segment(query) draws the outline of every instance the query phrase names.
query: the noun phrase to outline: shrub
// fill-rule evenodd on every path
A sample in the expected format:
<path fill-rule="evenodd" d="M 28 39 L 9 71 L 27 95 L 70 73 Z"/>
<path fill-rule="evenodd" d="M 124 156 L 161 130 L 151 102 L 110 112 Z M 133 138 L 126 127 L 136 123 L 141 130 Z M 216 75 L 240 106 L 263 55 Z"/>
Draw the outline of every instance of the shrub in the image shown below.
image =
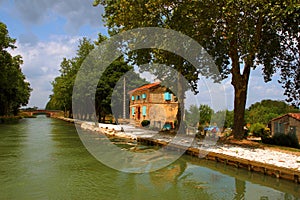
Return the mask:
<path fill-rule="evenodd" d="M 285 146 L 290 147 L 299 148 L 299 142 L 297 136 L 293 133 L 289 132 L 288 134 L 275 134 L 273 138 L 274 141 L 276 145 Z"/>
<path fill-rule="evenodd" d="M 250 132 L 253 133 L 254 136 L 258 137 L 262 137 L 264 135 L 265 125 L 264 125 L 260 123 L 257 123 L 253 124 L 250 128 Z"/>
<path fill-rule="evenodd" d="M 150 125 L 150 121 L 148 120 L 143 120 L 141 123 L 142 126 L 145 127 L 149 125 Z"/>
<path fill-rule="evenodd" d="M 261 138 L 263 139 L 262 142 L 267 144 L 271 144 L 281 146 L 296 148 L 300 148 L 299 141 L 297 137 L 294 133 L 282 134 L 284 133 L 275 133 L 275 135 L 271 138 L 265 137 L 267 138 Z"/>

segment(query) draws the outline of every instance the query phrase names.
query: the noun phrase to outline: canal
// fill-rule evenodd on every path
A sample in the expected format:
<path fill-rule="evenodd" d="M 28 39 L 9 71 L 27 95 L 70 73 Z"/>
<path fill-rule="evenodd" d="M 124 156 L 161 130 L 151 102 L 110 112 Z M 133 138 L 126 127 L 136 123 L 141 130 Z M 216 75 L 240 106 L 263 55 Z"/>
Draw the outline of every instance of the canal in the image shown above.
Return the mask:
<path fill-rule="evenodd" d="M 172 164 L 161 170 L 145 174 L 130 174 L 114 170 L 102 164 L 89 154 L 82 143 L 73 124 L 41 116 L 34 119 L 23 119 L 18 124 L 0 125 L 0 199 L 99 199 L 103 200 L 132 199 L 136 200 L 145 199 L 164 199 L 168 200 L 191 199 L 259 199 L 263 200 L 284 199 L 300 199 L 300 186 L 291 182 L 269 177 L 216 163 L 211 161 L 201 160 L 188 156 L 183 156 Z"/>

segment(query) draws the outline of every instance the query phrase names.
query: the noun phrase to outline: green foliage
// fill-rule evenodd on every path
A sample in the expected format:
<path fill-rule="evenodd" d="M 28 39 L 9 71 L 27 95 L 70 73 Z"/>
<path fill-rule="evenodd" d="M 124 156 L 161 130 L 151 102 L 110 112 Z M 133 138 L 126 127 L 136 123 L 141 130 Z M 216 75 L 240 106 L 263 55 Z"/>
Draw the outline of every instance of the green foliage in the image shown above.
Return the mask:
<path fill-rule="evenodd" d="M 300 148 L 299 143 L 299 141 L 297 137 L 294 133 L 282 134 L 278 133 L 273 136 L 273 138 L 263 138 L 263 143 L 276 145 L 289 147 L 296 148 Z"/>
<path fill-rule="evenodd" d="M 149 125 L 150 125 L 150 121 L 148 120 L 143 120 L 141 123 L 142 126 L 145 127 Z"/>
<path fill-rule="evenodd" d="M 208 124 L 210 123 L 212 116 L 214 113 L 214 112 L 210 106 L 206 105 L 200 105 L 200 107 L 199 107 L 195 105 L 191 105 L 188 110 L 185 111 L 187 125 L 195 127 L 199 123 L 203 125 Z"/>
<path fill-rule="evenodd" d="M 199 122 L 199 127 L 206 126 L 204 125 L 211 124 L 215 124 L 220 127 L 223 126 L 224 128 L 228 128 L 233 126 L 233 117 L 234 113 L 235 112 L 226 110 L 224 111 L 220 111 L 214 112 L 214 111 L 210 106 L 206 105 L 201 105 L 198 107 L 195 105 L 191 105 L 188 110 L 185 111 L 186 117 L 186 121 L 189 126 L 191 126 L 195 127 Z"/>
<path fill-rule="evenodd" d="M 186 117 L 186 121 L 189 126 L 193 126 L 194 127 L 199 123 L 200 115 L 199 109 L 196 105 L 192 105 L 190 106 L 188 112 L 187 110 L 185 111 Z"/>
<path fill-rule="evenodd" d="M 246 122 L 252 124 L 259 123 L 267 125 L 272 119 L 285 114 L 295 112 L 299 112 L 299 109 L 298 109 L 293 106 L 291 106 L 286 103 L 281 101 L 267 100 L 263 100 L 260 102 L 258 102 L 252 105 L 247 109 L 246 114 Z"/>
<path fill-rule="evenodd" d="M 242 135 L 245 109 L 250 72 L 258 66 L 263 66 L 262 69 L 265 81 L 270 81 L 274 73 L 276 68 L 280 70 L 282 78 L 281 82 L 285 88 L 285 93 L 288 97 L 288 101 L 292 102 L 299 105 L 299 51 L 300 44 L 299 34 L 299 3 L 295 0 L 275 0 L 267 3 L 260 0 L 255 0 L 251 1 L 245 0 L 234 1 L 230 0 L 214 1 L 209 0 L 199 1 L 175 1 L 163 0 L 129 1 L 125 0 L 115 1 L 94 0 L 94 6 L 101 4 L 105 7 L 105 13 L 104 17 L 110 33 L 113 34 L 139 27 L 158 27 L 169 28 L 178 31 L 191 37 L 198 41 L 208 52 L 213 58 L 221 73 L 223 78 L 227 78 L 231 72 L 232 77 L 232 81 L 235 91 L 235 125 L 234 134 L 237 138 Z M 163 61 L 171 66 L 186 77 L 193 88 L 197 88 L 195 83 L 199 72 L 194 72 L 189 64 L 175 56 L 167 52 L 159 51 L 143 50 L 134 54 L 139 56 L 134 57 L 136 63 L 144 63 L 150 61 L 152 57 L 156 61 Z M 207 76 L 211 75 L 207 70 Z"/>
<path fill-rule="evenodd" d="M 226 110 L 224 111 L 219 111 L 215 113 L 212 117 L 212 124 L 216 124 L 220 127 L 223 126 L 225 128 L 232 128 L 233 126 L 234 117 L 234 113 L 235 112 Z"/>
<path fill-rule="evenodd" d="M 252 125 L 251 124 L 250 130 L 251 134 L 252 132 L 254 136 L 259 137 L 263 136 L 264 135 L 265 125 L 260 123 L 256 123 Z"/>
<path fill-rule="evenodd" d="M 0 116 L 15 115 L 17 115 L 20 107 L 27 105 L 32 89 L 30 88 L 30 84 L 27 82 L 25 77 L 21 70 L 20 66 L 23 62 L 20 55 L 13 56 L 8 52 L 8 48 L 15 49 L 16 47 L 14 44 L 16 40 L 9 37 L 8 32 L 6 25 L 0 22 L 0 81 Z"/>
<path fill-rule="evenodd" d="M 123 102 L 123 87 L 116 85 L 126 73 L 127 84 L 126 86 L 127 92 L 145 83 L 136 73 L 133 72 L 127 73 L 134 68 L 128 65 L 124 60 L 122 56 L 108 66 L 102 74 L 98 83 L 95 96 L 95 108 L 99 121 L 105 122 L 105 116 L 112 114 L 112 105 L 114 106 L 118 103 Z M 86 38 L 80 40 L 76 56 L 71 59 L 64 58 L 61 63 L 60 74 L 52 83 L 53 87 L 53 93 L 45 109 L 64 110 L 65 116 L 72 117 L 72 102 L 74 82 L 78 73 L 79 69 L 90 53 L 102 42 L 108 38 L 99 34 L 98 40 L 94 43 L 90 40 Z M 93 72 L 87 72 L 82 83 L 83 87 L 85 87 L 84 83 L 89 81 L 95 78 Z M 123 107 L 117 106 L 119 108 L 114 111 L 115 118 L 121 117 Z M 82 114 L 81 119 L 87 119 L 89 111 L 84 110 L 79 112 Z M 89 96 L 92 95 L 90 90 L 83 88 L 84 94 L 81 95 Z M 128 103 L 129 101 L 127 93 L 126 94 L 126 105 L 129 107 Z M 74 96 L 80 102 L 83 96 Z M 114 98 L 115 102 L 112 102 L 112 96 L 114 91 L 116 91 Z M 97 63 L 92 63 L 93 65 L 97 65 Z M 85 104 L 88 102 L 83 102 L 81 103 Z"/>
<path fill-rule="evenodd" d="M 213 109 L 210 106 L 206 105 L 200 105 L 199 109 L 200 111 L 200 119 L 199 123 L 204 125 L 208 123 L 209 124 L 211 120 L 212 116 L 214 113 Z"/>

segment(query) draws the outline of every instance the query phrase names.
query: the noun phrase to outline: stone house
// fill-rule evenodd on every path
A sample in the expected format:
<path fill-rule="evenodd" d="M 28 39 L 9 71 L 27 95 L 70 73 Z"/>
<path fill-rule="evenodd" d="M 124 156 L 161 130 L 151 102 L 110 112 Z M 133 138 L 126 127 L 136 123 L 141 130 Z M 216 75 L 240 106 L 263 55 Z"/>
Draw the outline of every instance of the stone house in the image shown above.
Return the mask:
<path fill-rule="evenodd" d="M 178 103 L 176 99 L 176 96 L 169 92 L 167 88 L 163 86 L 158 82 L 155 83 L 147 84 L 128 92 L 130 96 L 130 121 L 137 126 L 141 126 L 141 122 L 144 120 L 150 120 L 150 126 L 162 129 L 167 124 L 170 128 L 174 128 L 174 122 L 176 119 L 178 108 Z"/>
<path fill-rule="evenodd" d="M 272 135 L 279 133 L 285 134 L 292 133 L 296 134 L 297 137 L 300 142 L 300 113 L 289 113 L 271 120 L 271 131 Z"/>

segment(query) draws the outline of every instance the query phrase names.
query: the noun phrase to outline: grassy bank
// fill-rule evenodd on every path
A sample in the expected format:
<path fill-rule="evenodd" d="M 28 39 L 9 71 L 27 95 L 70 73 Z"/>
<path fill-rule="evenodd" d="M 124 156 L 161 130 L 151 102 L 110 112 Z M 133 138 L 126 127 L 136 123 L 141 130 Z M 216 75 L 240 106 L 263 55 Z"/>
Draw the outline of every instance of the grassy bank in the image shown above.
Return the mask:
<path fill-rule="evenodd" d="M 18 116 L 0 116 L 0 124 L 3 124 L 16 123 L 21 119 L 24 117 Z"/>

